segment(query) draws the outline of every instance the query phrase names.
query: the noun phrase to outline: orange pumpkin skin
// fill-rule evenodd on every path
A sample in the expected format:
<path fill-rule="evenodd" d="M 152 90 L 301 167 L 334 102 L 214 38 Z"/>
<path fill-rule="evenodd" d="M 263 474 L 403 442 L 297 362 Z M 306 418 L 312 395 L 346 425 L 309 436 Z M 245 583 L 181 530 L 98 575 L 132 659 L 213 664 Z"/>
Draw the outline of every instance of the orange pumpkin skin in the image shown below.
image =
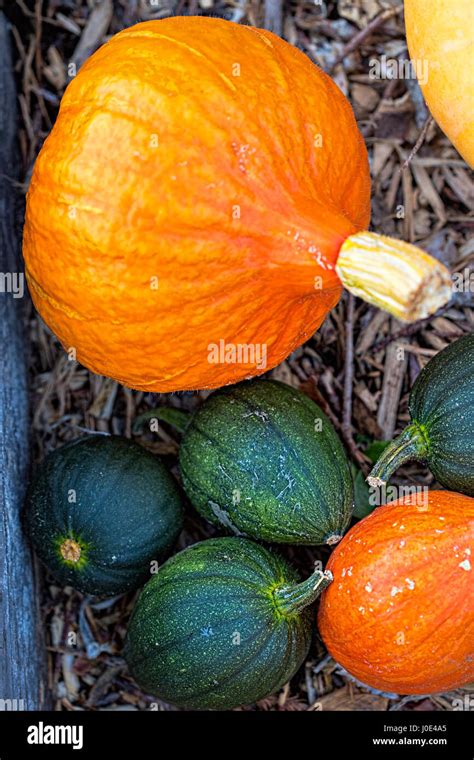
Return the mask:
<path fill-rule="evenodd" d="M 430 491 L 425 504 L 417 504 L 417 494 L 379 508 L 356 525 L 343 539 L 331 555 L 327 567 L 333 574 L 334 580 L 322 597 L 318 618 L 319 629 L 330 654 L 350 673 L 365 684 L 380 690 L 404 694 L 427 694 L 455 688 L 474 680 L 474 586 L 472 574 L 472 550 L 474 542 L 474 499 L 448 491 Z"/>
<path fill-rule="evenodd" d="M 349 103 L 332 80 L 299 51 L 270 33 L 213 18 L 176 17 L 139 24 L 116 35 L 85 63 L 64 94 L 58 118 L 37 159 L 27 199 L 24 251 L 28 281 L 35 306 L 66 349 L 75 348 L 79 362 L 132 388 L 159 391 L 218 387 L 269 370 L 314 333 L 341 295 L 341 283 L 333 268 L 341 245 L 347 236 L 368 226 L 370 182 L 366 151 Z"/>

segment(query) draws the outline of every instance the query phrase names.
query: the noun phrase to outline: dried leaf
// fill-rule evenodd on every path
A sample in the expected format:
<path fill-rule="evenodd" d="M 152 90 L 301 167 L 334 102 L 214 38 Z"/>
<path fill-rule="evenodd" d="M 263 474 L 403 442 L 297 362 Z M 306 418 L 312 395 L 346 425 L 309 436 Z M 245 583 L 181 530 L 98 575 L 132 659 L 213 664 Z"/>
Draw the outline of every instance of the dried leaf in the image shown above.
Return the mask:
<path fill-rule="evenodd" d="M 338 11 L 340 16 L 347 19 L 356 24 L 362 30 L 368 23 L 384 9 L 378 1 L 378 0 L 338 0 Z"/>
<path fill-rule="evenodd" d="M 404 348 L 405 339 L 400 339 L 399 341 L 391 343 L 387 349 L 381 397 L 377 415 L 377 421 L 382 432 L 383 439 L 388 440 L 392 439 L 394 434 L 401 391 L 407 365 L 407 357 Z"/>
<path fill-rule="evenodd" d="M 80 681 L 77 675 L 73 670 L 75 658 L 73 654 L 64 654 L 62 657 L 62 671 L 68 699 L 74 701 L 78 698 L 80 687 Z"/>
<path fill-rule="evenodd" d="M 330 693 L 318 699 L 323 711 L 386 711 L 388 707 L 389 703 L 388 699 L 379 695 L 361 692 L 347 686 Z"/>
<path fill-rule="evenodd" d="M 378 93 L 373 87 L 358 83 L 354 83 L 351 88 L 351 96 L 354 104 L 364 111 L 371 112 L 377 107 L 380 99 Z"/>
<path fill-rule="evenodd" d="M 446 220 L 446 215 L 444 205 L 433 184 L 426 169 L 424 167 L 414 164 L 411 168 L 416 181 L 423 195 L 430 204 L 437 216 L 438 220 L 444 224 Z"/>
<path fill-rule="evenodd" d="M 59 91 L 63 89 L 66 83 L 66 68 L 63 60 L 59 52 L 54 46 L 50 46 L 47 55 L 49 64 L 43 68 L 43 73 L 50 83 Z"/>
<path fill-rule="evenodd" d="M 448 184 L 457 196 L 468 209 L 473 210 L 474 208 L 474 184 L 465 170 L 461 168 L 455 168 L 451 169 L 447 167 L 443 167 L 442 171 Z"/>
<path fill-rule="evenodd" d="M 112 19 L 113 7 L 112 0 L 96 0 L 96 3 L 82 32 L 81 37 L 75 49 L 71 58 L 71 62 L 75 64 L 78 70 L 84 62 L 99 46 L 103 42 L 102 38 L 106 33 Z"/>
<path fill-rule="evenodd" d="M 393 152 L 394 148 L 393 142 L 377 141 L 374 146 L 372 165 L 372 175 L 375 179 L 379 175 L 386 162 Z"/>

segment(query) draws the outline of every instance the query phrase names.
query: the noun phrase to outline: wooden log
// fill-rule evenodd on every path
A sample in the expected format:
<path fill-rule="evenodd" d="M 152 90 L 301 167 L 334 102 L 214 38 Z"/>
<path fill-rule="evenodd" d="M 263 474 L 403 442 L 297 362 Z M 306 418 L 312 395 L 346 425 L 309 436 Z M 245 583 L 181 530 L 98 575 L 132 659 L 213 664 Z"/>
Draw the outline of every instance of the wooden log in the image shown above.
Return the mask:
<path fill-rule="evenodd" d="M 8 27 L 5 17 L 0 12 L 0 710 L 41 709 L 49 706 L 45 686 L 45 650 L 38 602 L 39 598 L 37 578 L 30 550 L 21 529 L 20 516 L 28 474 L 29 429 L 23 305 L 26 295 L 20 264 L 18 227 L 16 223 L 17 203 L 18 160 L 16 138 L 16 95 L 12 69 L 11 50 Z"/>
<path fill-rule="evenodd" d="M 282 0 L 265 0 L 264 5 L 264 28 L 279 36 L 282 36 L 283 30 L 283 5 Z"/>

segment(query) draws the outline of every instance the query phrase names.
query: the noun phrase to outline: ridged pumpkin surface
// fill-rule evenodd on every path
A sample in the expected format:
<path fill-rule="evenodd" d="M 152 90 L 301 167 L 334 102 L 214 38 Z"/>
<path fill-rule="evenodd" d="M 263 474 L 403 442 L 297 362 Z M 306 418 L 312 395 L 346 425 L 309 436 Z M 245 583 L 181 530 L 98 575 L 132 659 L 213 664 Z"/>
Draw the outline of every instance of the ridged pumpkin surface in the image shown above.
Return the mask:
<path fill-rule="evenodd" d="M 474 680 L 474 593 L 473 570 L 474 526 L 474 499 L 448 491 L 430 491 L 426 502 L 417 504 L 419 493 L 377 509 L 353 528 L 335 549 L 327 565 L 335 579 L 322 596 L 318 620 L 320 632 L 331 655 L 356 678 L 374 688 L 404 694 L 432 693 L 458 687 Z"/>
<path fill-rule="evenodd" d="M 338 299 L 342 289 L 334 268 L 341 243 L 351 234 L 368 226 L 370 183 L 366 151 L 349 103 L 335 84 L 301 52 L 271 33 L 213 18 L 177 17 L 139 24 L 116 35 L 84 64 L 65 92 L 57 120 L 37 160 L 28 194 L 24 246 L 28 280 L 35 306 L 66 348 L 75 347 L 78 360 L 94 371 L 113 377 L 130 387 L 160 391 L 222 386 L 275 366 L 316 330 Z M 250 353 L 231 363 L 209 361 L 210 345 L 265 345 L 266 360 L 258 362 Z"/>
<path fill-rule="evenodd" d="M 136 588 L 149 580 L 151 563 L 163 560 L 170 552 L 182 528 L 184 511 L 177 484 L 161 460 L 134 442 L 121 436 L 87 435 L 52 451 L 43 462 L 29 485 L 24 514 L 24 524 L 29 537 L 39 557 L 63 585 L 70 585 L 84 593 L 109 596 Z"/>
<path fill-rule="evenodd" d="M 474 333 L 461 337 L 430 360 L 418 377 L 410 394 L 409 407 L 412 418 L 422 426 L 428 449 L 426 460 L 435 477 L 444 487 L 458 490 L 474 497 Z"/>
<path fill-rule="evenodd" d="M 179 455 L 184 488 L 192 504 L 207 519 L 235 533 L 270 542 L 297 544 L 334 544 L 341 538 L 350 521 L 353 508 L 353 486 L 350 468 L 344 450 L 330 421 L 318 406 L 304 394 L 283 383 L 259 379 L 237 385 L 211 395 L 194 415 L 184 433 Z"/>
<path fill-rule="evenodd" d="M 460 338 L 449 345 L 430 360 L 419 374 L 410 393 L 409 408 L 412 421 L 405 429 L 384 451 L 371 473 L 371 477 L 378 476 L 384 483 L 396 469 L 405 462 L 414 459 L 426 462 L 439 483 L 446 488 L 474 496 L 474 417 L 472 411 L 474 407 L 474 332 Z"/>
<path fill-rule="evenodd" d="M 295 570 L 282 558 L 253 542 L 240 538 L 219 538 L 205 541 L 187 548 L 167 561 L 146 585 L 137 601 L 127 633 L 125 656 L 132 674 L 142 688 L 168 702 L 190 709 L 226 709 L 259 700 L 279 688 L 293 676 L 306 657 L 311 639 L 311 615 L 308 608 L 285 613 L 279 609 L 274 594 L 281 588 L 296 588 L 299 579 Z"/>
<path fill-rule="evenodd" d="M 467 162 L 474 167 L 474 41 L 473 37 L 474 19 L 474 5 L 472 0 L 438 0 L 434 3 L 423 0 L 405 0 L 404 7 L 407 39 L 411 58 L 419 67 L 418 77 L 425 99 L 434 118 Z"/>

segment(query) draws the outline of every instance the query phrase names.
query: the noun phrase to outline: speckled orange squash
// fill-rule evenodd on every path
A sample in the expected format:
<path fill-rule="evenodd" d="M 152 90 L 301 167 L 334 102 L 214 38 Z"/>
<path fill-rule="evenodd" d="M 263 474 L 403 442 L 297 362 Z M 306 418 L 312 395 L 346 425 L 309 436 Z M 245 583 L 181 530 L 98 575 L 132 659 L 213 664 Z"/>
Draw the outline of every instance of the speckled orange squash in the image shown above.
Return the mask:
<path fill-rule="evenodd" d="M 111 377 L 130 387 L 158 391 L 218 387 L 265 371 L 278 363 L 313 333 L 339 299 L 344 279 L 357 294 L 381 290 L 372 300 L 407 319 L 420 317 L 428 299 L 430 311 L 449 299 L 449 275 L 411 245 L 408 250 L 370 233 L 358 233 L 370 223 L 370 181 L 366 150 L 350 106 L 338 87 L 300 51 L 268 32 L 213 18 L 176 17 L 140 24 L 118 33 L 86 62 L 65 92 L 57 120 L 37 159 L 28 194 L 23 248 L 29 285 L 37 309 L 66 349 L 75 349 L 78 360 L 94 371 Z M 361 283 L 350 248 L 354 248 L 370 283 Z M 397 301 L 404 301 L 410 313 L 397 313 Z M 393 266 L 405 280 L 397 283 Z M 422 311 L 411 309 L 419 301 Z"/>
<path fill-rule="evenodd" d="M 405 0 L 404 6 L 407 40 L 411 59 L 417 67 L 417 74 L 422 91 L 432 115 L 466 161 L 474 166 L 474 16 L 474 3 L 470 0 L 438 0 L 434 3 L 426 0 Z"/>
<path fill-rule="evenodd" d="M 434 693 L 458 687 L 474 680 L 474 593 L 473 570 L 474 528 L 474 499 L 449 491 L 431 491 L 424 500 L 418 493 L 379 508 L 353 528 L 335 549 L 327 565 L 335 580 L 321 598 L 318 622 L 320 632 L 331 655 L 356 678 L 375 689 L 404 694 Z"/>

